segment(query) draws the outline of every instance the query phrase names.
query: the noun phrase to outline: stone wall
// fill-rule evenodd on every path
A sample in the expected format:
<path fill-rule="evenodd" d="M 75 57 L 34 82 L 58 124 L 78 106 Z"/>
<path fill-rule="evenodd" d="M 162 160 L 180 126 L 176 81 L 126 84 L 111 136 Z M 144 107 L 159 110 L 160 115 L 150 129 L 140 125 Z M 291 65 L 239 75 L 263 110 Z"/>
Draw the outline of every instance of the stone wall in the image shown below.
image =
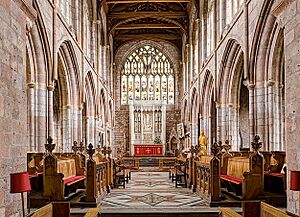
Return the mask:
<path fill-rule="evenodd" d="M 129 42 L 123 45 L 115 52 L 114 60 L 115 66 L 114 79 L 115 111 L 115 129 L 114 131 L 116 148 L 122 146 L 124 143 L 124 132 L 126 135 L 126 142 L 130 144 L 129 119 L 129 109 L 127 105 L 121 105 L 121 99 L 120 86 L 121 80 L 120 75 L 122 67 L 127 57 L 136 49 L 145 45 L 151 45 L 159 49 L 169 58 L 172 63 L 174 67 L 175 75 L 175 105 L 167 105 L 167 130 L 166 141 L 168 141 L 168 137 L 172 129 L 173 125 L 179 123 L 180 119 L 180 101 L 182 97 L 183 93 L 182 71 L 180 61 L 180 53 L 174 45 L 170 43 L 153 41 L 149 40 L 143 40 L 137 41 Z"/>
<path fill-rule="evenodd" d="M 27 114 L 26 75 L 25 70 L 26 58 L 26 24 L 30 25 L 30 19 L 34 19 L 35 11 L 30 7 L 28 8 L 24 2 L 20 0 L 0 0 L 0 24 L 1 28 L 0 35 L 0 120 L 0 171 L 0 216 L 18 216 L 21 211 L 21 198 L 20 194 L 10 194 L 10 173 L 26 171 L 26 153 L 28 146 L 27 121 Z"/>
<path fill-rule="evenodd" d="M 177 129 L 177 124 L 180 123 L 181 117 L 181 111 L 173 108 L 169 108 L 167 111 L 166 118 L 166 136 L 166 143 L 170 142 L 169 141 L 170 134 L 173 128 L 174 126 L 176 131 Z"/>
<path fill-rule="evenodd" d="M 289 190 L 290 180 L 290 171 L 294 170 L 299 171 L 300 169 L 300 147 L 299 143 L 300 127 L 299 129 L 300 121 L 300 100 L 299 89 L 300 67 L 300 58 L 299 60 L 300 52 L 300 2 L 296 0 L 278 0 L 274 6 L 273 14 L 278 17 L 280 25 L 284 27 L 284 32 L 285 40 L 284 38 L 285 60 L 285 91 L 286 111 L 285 115 L 286 129 L 286 138 L 287 150 L 286 150 L 288 174 L 287 185 L 288 200 L 287 202 L 288 206 L 287 208 L 289 212 L 299 215 L 299 192 Z"/>
<path fill-rule="evenodd" d="M 123 110 L 119 110 L 115 111 L 115 126 L 114 130 L 115 134 L 115 139 L 114 143 L 115 145 L 115 149 L 123 147 L 125 144 L 129 144 L 130 143 L 129 120 L 129 110 L 127 109 L 121 109 Z"/>

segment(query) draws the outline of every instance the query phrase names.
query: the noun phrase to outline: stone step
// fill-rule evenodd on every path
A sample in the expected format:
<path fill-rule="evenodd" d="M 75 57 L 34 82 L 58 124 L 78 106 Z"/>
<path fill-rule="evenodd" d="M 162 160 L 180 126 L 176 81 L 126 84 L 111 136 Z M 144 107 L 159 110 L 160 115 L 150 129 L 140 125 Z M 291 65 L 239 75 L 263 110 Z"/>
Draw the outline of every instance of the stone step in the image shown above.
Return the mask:
<path fill-rule="evenodd" d="M 114 210 L 114 211 L 104 208 L 101 212 L 101 217 L 175 217 L 173 216 L 180 217 L 219 217 L 219 212 L 218 208 L 205 208 L 194 210 L 196 209 L 163 208 L 151 209 L 147 208 L 125 209 L 120 208 L 118 211 Z M 71 217 L 82 217 L 84 216 L 84 212 L 80 213 L 81 212 L 71 212 Z"/>

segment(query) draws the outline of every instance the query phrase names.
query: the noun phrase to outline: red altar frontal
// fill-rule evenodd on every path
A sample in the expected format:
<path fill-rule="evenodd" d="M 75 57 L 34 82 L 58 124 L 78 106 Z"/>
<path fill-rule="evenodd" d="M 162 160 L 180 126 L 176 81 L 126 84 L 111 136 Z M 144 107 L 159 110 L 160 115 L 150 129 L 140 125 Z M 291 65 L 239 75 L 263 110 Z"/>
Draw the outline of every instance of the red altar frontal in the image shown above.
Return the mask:
<path fill-rule="evenodd" d="M 134 156 L 162 156 L 163 154 L 162 144 L 135 144 L 134 147 Z"/>

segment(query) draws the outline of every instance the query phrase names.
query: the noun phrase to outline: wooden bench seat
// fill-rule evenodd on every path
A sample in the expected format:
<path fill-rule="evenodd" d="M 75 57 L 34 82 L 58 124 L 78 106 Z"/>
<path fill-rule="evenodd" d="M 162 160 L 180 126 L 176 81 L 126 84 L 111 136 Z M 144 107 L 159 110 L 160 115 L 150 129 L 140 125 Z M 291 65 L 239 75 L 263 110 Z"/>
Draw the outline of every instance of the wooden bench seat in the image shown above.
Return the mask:
<path fill-rule="evenodd" d="M 181 159 L 177 159 L 174 165 L 174 167 L 171 167 L 169 170 L 169 178 L 171 178 L 172 182 L 175 182 L 175 187 L 177 188 L 178 186 L 187 187 L 187 168 L 188 160 L 184 158 L 179 158 Z"/>
<path fill-rule="evenodd" d="M 243 157 L 233 157 L 228 159 L 227 173 L 225 174 L 221 174 L 220 178 L 224 180 L 226 180 L 232 182 L 236 184 L 240 184 L 242 183 L 243 173 L 249 171 L 249 158 Z"/>
<path fill-rule="evenodd" d="M 52 153 L 52 151 L 56 145 L 52 143 L 52 139 L 50 138 L 45 146 L 47 151 L 44 158 L 44 162 L 43 169 L 44 173 L 43 175 L 44 181 L 43 196 L 49 198 L 53 201 L 65 200 L 71 193 L 75 193 L 80 188 L 85 189 L 84 183 L 85 177 L 85 168 L 81 168 L 80 156 L 76 154 L 60 155 L 56 155 Z"/>
<path fill-rule="evenodd" d="M 244 172 L 249 172 L 249 167 L 250 161 L 249 163 L 249 158 L 245 157 L 230 157 L 232 158 L 228 158 L 228 160 L 226 174 L 221 174 L 220 178 L 222 181 L 222 186 L 227 188 L 228 191 L 233 191 L 238 196 L 242 196 L 242 188 L 243 176 Z"/>
<path fill-rule="evenodd" d="M 44 153 L 27 153 L 27 172 L 28 170 L 31 186 L 32 191 L 37 192 L 42 191 L 43 187 L 43 157 Z"/>
<path fill-rule="evenodd" d="M 237 184 L 242 184 L 242 178 L 239 178 L 231 176 L 225 175 L 221 175 L 221 179 L 232 182 L 232 183 Z"/>
<path fill-rule="evenodd" d="M 113 160 L 113 175 L 114 187 L 118 187 L 120 186 L 124 188 L 125 188 L 125 183 L 128 182 L 128 179 L 126 180 L 128 174 L 128 170 L 126 173 L 125 166 L 121 164 L 121 161 L 119 161 Z"/>
<path fill-rule="evenodd" d="M 263 152 L 263 154 L 266 160 L 265 161 L 265 169 L 264 173 L 265 183 L 264 187 L 265 191 L 270 192 L 282 194 L 286 194 L 286 175 L 285 156 L 285 152 L 279 151 L 273 151 L 271 152 Z"/>
<path fill-rule="evenodd" d="M 285 212 L 281 210 L 266 203 L 262 202 L 258 203 L 256 202 L 257 205 L 253 206 L 250 201 L 250 203 L 245 205 L 243 208 L 243 215 L 240 214 L 230 208 L 219 208 L 220 212 L 221 210 L 220 216 L 223 217 L 252 217 L 256 216 L 265 217 L 287 217 L 291 216 L 289 215 Z M 247 208 L 248 204 L 251 208 L 252 209 Z M 247 210 L 248 212 L 245 211 Z"/>
<path fill-rule="evenodd" d="M 54 203 L 50 203 L 38 209 L 34 212 L 28 215 L 28 217 L 69 217 L 70 215 L 70 203 L 68 202 L 52 202 Z M 98 208 L 90 208 L 84 216 L 85 217 L 99 217 L 100 215 L 100 209 Z"/>
<path fill-rule="evenodd" d="M 262 195 L 264 191 L 264 160 L 263 156 L 259 151 L 261 144 L 259 141 L 259 137 L 255 135 L 254 141 L 252 144 L 253 152 L 249 154 L 249 157 L 245 156 L 237 155 L 227 155 L 227 157 L 223 159 L 223 166 L 221 169 L 221 173 L 220 177 L 221 181 L 221 187 L 229 192 L 233 192 L 237 196 L 241 196 L 241 199 L 256 199 L 258 195 Z"/>

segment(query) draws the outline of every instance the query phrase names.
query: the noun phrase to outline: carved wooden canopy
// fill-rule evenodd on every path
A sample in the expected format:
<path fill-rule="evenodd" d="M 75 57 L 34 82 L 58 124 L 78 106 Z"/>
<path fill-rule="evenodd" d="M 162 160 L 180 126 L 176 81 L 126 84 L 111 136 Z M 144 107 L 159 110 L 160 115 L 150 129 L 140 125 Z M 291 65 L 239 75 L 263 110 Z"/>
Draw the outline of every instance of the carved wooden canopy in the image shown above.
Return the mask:
<path fill-rule="evenodd" d="M 145 40 L 167 41 L 172 43 L 181 49 L 183 34 L 188 35 L 188 4 L 193 0 L 106 0 L 101 2 L 107 13 L 107 25 L 108 33 L 112 35 L 114 43 L 114 49 L 117 49 L 121 45 L 129 41 L 147 39 Z"/>

